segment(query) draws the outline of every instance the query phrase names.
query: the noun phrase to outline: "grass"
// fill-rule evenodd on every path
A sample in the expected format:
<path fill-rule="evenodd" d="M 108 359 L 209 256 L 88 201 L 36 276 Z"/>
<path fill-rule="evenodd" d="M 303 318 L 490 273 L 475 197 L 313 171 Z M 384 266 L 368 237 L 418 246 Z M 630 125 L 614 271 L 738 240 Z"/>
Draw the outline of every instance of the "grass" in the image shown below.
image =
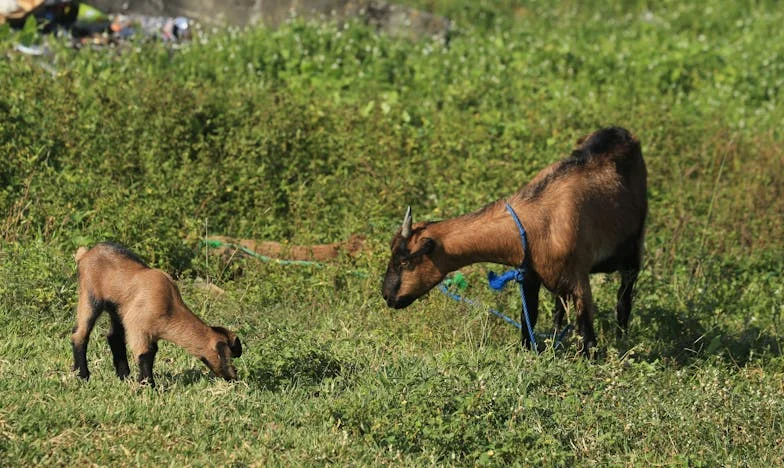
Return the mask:
<path fill-rule="evenodd" d="M 66 49 L 53 42 L 44 59 L 11 53 L 11 43 L 32 38 L 0 28 L 0 152 L 5 158 L 0 166 L 0 458 L 4 464 L 441 464 L 784 464 L 784 359 L 781 355 L 784 253 L 782 150 L 784 45 L 774 40 L 784 17 L 775 3 L 710 1 L 704 4 L 621 2 L 594 8 L 580 2 L 467 2 L 407 2 L 452 17 L 458 25 L 447 45 L 425 39 L 416 42 L 382 36 L 362 24 L 337 25 L 293 22 L 276 30 L 218 31 L 172 54 L 161 44 L 136 44 L 118 51 Z M 629 127 L 641 140 L 649 171 L 650 212 L 645 259 L 628 337 L 616 342 L 612 316 L 617 278 L 599 275 L 594 280 L 601 359 L 586 363 L 569 343 L 565 350 L 534 355 L 520 349 L 516 330 L 480 309 L 454 302 L 435 291 L 401 312 L 387 309 L 380 297 L 380 282 L 388 256 L 388 242 L 410 203 L 416 220 L 457 216 L 515 191 L 543 166 L 567 154 L 577 137 L 610 123 Z M 115 380 L 101 319 L 88 352 L 93 377 L 83 384 L 70 372 L 70 336 L 76 300 L 75 247 L 109 239 L 121 242 L 178 279 L 185 301 L 206 321 L 236 329 L 247 352 L 237 360 L 240 382 L 215 381 L 197 359 L 164 342 L 155 369 L 158 389 Z M 319 269 L 248 261 L 226 265 L 203 249 L 206 233 L 307 243 L 338 241 L 354 233 L 367 234 L 369 249 L 357 258 L 342 258 Z M 490 265 L 467 267 L 468 296 L 515 317 L 520 306 L 514 290 L 497 295 L 488 291 L 483 278 Z M 196 278 L 208 278 L 227 292 L 220 297 L 197 287 Z M 538 329 L 544 330 L 553 310 L 547 298 Z"/>

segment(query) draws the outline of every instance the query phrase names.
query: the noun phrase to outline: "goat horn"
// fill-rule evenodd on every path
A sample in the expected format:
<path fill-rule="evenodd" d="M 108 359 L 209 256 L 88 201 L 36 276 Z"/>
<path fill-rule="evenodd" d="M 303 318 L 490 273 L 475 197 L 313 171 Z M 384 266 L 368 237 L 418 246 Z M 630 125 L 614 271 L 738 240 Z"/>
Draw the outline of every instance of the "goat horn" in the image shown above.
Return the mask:
<path fill-rule="evenodd" d="M 401 230 L 401 235 L 404 239 L 408 239 L 410 237 L 412 228 L 412 221 L 411 208 L 412 207 L 408 206 L 403 222 Z"/>

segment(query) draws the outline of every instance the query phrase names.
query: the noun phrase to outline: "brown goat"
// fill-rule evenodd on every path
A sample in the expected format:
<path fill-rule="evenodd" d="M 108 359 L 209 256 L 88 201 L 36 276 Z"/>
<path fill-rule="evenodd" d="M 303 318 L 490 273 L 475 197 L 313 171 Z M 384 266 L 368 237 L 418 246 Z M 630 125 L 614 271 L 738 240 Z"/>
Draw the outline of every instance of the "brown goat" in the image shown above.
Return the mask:
<path fill-rule="evenodd" d="M 79 299 L 77 311 L 77 322 L 72 335 L 74 361 L 73 370 L 78 370 L 80 378 L 89 379 L 86 352 L 90 334 L 98 317 L 104 310 L 109 314 L 111 322 L 108 340 L 117 376 L 124 380 L 130 373 L 126 351 L 126 339 L 139 366 L 139 381 L 154 385 L 152 369 L 159 339 L 165 339 L 181 346 L 204 362 L 211 371 L 227 380 L 236 380 L 237 373 L 231 359 L 242 354 L 242 345 L 234 333 L 222 327 L 210 327 L 190 311 L 183 301 L 176 285 L 170 276 L 160 270 L 150 268 L 135 254 L 121 246 L 110 243 L 99 243 L 91 249 L 80 247 L 75 254 L 79 284 Z"/>
<path fill-rule="evenodd" d="M 525 264 L 526 272 L 523 288 L 532 324 L 537 321 L 539 288 L 543 285 L 558 296 L 572 300 L 575 306 L 577 327 L 582 337 L 584 350 L 588 355 L 597 342 L 593 326 L 594 308 L 589 279 L 589 273 L 621 271 L 621 284 L 617 297 L 616 315 L 619 335 L 627 330 L 634 286 L 641 266 L 647 208 L 647 174 L 638 140 L 624 128 L 613 127 L 602 129 L 578 141 L 578 146 L 568 158 L 546 167 L 526 186 L 510 198 L 493 202 L 477 212 L 438 222 L 421 222 L 413 225 L 409 207 L 401 228 L 391 242 L 392 254 L 383 283 L 383 297 L 391 308 L 404 308 L 442 281 L 447 273 L 476 262 L 493 262 L 517 267 Z M 504 207 L 507 201 L 518 214 L 527 233 L 528 250 L 524 253 L 516 223 Z M 556 299 L 555 326 L 560 329 L 565 311 L 560 300 Z M 530 346 L 527 335 L 523 332 L 523 343 Z"/>

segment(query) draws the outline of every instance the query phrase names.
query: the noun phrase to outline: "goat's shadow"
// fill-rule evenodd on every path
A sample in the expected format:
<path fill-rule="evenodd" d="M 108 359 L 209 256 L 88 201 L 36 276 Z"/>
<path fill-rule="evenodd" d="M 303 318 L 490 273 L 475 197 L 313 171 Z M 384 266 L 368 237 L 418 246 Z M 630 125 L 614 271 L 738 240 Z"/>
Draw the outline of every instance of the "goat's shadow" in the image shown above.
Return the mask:
<path fill-rule="evenodd" d="M 165 383 L 164 389 L 169 387 L 171 385 L 186 386 L 190 386 L 205 380 L 218 378 L 205 370 L 194 366 L 195 367 L 177 373 L 165 372 L 161 373 L 160 377 L 156 377 L 156 382 Z"/>
<path fill-rule="evenodd" d="M 648 361 L 661 360 L 683 367 L 708 360 L 718 358 L 738 366 L 744 366 L 754 359 L 766 357 L 776 357 L 781 355 L 783 342 L 779 336 L 755 325 L 747 324 L 738 330 L 729 330 L 721 326 L 706 326 L 707 318 L 700 319 L 698 312 L 688 315 L 664 308 L 653 308 L 635 310 L 637 316 L 632 318 L 642 324 L 632 328 L 630 334 L 618 340 L 610 339 L 620 351 L 621 356 L 632 350 L 636 358 Z M 604 330 L 614 330 L 614 320 L 606 318 L 601 325 Z M 639 346 L 641 341 L 648 342 L 650 346 Z"/>
<path fill-rule="evenodd" d="M 253 385 L 261 389 L 275 392 L 288 386 L 311 387 L 319 386 L 323 380 L 354 376 L 359 371 L 359 367 L 356 363 L 338 359 L 332 354 L 323 350 L 316 350 L 312 349 L 299 353 L 282 356 L 267 356 L 262 364 L 253 368 L 245 378 L 249 385 Z M 353 379 L 345 379 L 347 383 Z"/>
<path fill-rule="evenodd" d="M 620 357 L 633 352 L 635 359 L 651 362 L 658 360 L 680 367 L 686 367 L 703 362 L 718 359 L 740 367 L 765 358 L 782 356 L 783 339 L 776 334 L 752 324 L 747 324 L 739 329 L 731 330 L 718 326 L 706 326 L 710 319 L 707 313 L 700 316 L 699 308 L 689 315 L 666 308 L 653 307 L 636 309 L 632 313 L 634 322 L 628 335 L 619 340 L 615 338 L 616 324 L 611 314 L 601 314 L 597 319 L 598 328 L 603 336 L 600 340 L 617 349 Z M 255 360 L 241 372 L 240 380 L 251 386 L 274 392 L 293 386 L 309 388 L 318 387 L 326 379 L 342 379 L 341 385 L 351 385 L 352 377 L 361 371 L 361 366 L 355 362 L 341 359 L 329 350 L 306 347 L 302 349 L 289 349 L 277 355 L 262 353 L 260 360 Z M 189 386 L 207 379 L 220 379 L 203 369 L 196 367 L 177 373 L 163 373 L 161 381 L 183 386 Z"/>
<path fill-rule="evenodd" d="M 239 380 L 248 384 L 264 390 L 275 391 L 293 385 L 310 387 L 319 385 L 323 380 L 338 377 L 348 377 L 357 373 L 360 369 L 356 363 L 343 361 L 324 351 L 311 350 L 298 355 L 267 357 L 265 361 L 250 368 L 244 375 L 240 373 Z M 206 380 L 217 379 L 221 378 L 203 369 L 195 367 L 178 373 L 162 372 L 157 380 L 161 383 L 167 383 L 160 388 L 165 389 L 171 386 L 190 386 Z"/>

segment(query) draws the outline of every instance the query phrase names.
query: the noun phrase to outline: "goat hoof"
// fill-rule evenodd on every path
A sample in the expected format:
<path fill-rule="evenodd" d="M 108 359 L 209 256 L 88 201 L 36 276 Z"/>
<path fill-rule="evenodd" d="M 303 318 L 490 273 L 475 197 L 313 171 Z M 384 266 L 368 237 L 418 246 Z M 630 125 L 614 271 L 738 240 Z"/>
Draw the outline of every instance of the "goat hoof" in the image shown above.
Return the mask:
<path fill-rule="evenodd" d="M 590 360 L 596 360 L 598 356 L 597 352 L 596 343 L 594 342 L 589 342 L 584 346 L 583 351 L 585 357 Z"/>
<path fill-rule="evenodd" d="M 145 378 L 138 381 L 139 385 L 143 387 L 155 388 L 157 386 L 152 378 Z"/>

